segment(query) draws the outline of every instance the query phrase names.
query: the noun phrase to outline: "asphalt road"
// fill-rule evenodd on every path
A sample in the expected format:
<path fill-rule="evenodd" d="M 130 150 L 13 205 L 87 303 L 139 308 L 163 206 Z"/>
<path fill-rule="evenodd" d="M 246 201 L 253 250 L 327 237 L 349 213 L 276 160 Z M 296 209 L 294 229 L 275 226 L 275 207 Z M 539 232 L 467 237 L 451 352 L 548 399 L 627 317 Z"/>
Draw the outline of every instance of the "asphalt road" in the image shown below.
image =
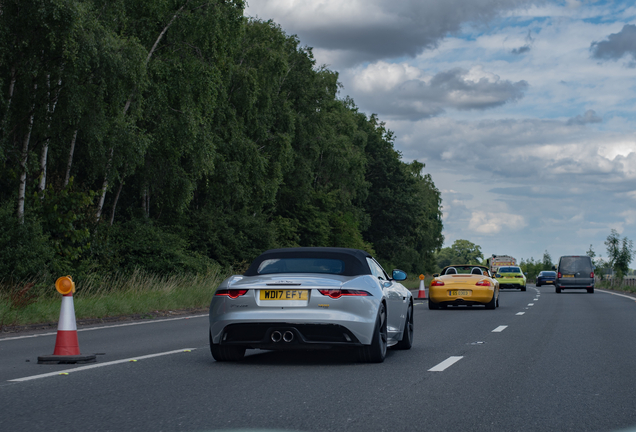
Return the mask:
<path fill-rule="evenodd" d="M 569 291 L 556 295 L 551 287 L 535 288 L 529 284 L 527 292 L 503 290 L 499 308 L 491 311 L 478 307 L 429 311 L 425 302 L 415 305 L 415 346 L 409 351 L 390 351 L 383 364 L 360 364 L 348 353 L 248 351 L 248 356 L 239 363 L 215 363 L 208 350 L 206 315 L 115 327 L 82 329 L 78 332 L 82 353 L 103 353 L 89 369 L 76 365 L 37 365 L 37 356 L 52 354 L 56 333 L 0 337 L 0 431 L 199 431 L 247 429 L 310 431 L 614 431 L 636 426 L 636 299 L 599 292 Z"/>

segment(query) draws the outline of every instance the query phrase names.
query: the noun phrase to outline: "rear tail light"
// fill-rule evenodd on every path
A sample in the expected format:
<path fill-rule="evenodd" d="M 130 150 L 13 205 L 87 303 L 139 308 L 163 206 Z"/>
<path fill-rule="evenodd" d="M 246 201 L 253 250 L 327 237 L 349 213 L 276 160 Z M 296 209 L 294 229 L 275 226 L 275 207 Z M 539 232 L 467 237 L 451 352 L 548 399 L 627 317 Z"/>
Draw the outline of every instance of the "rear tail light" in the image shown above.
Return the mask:
<path fill-rule="evenodd" d="M 476 286 L 491 286 L 491 282 L 488 280 L 481 280 L 476 283 Z"/>
<path fill-rule="evenodd" d="M 339 298 L 343 296 L 372 296 L 369 292 L 361 290 L 351 290 L 329 289 L 319 289 L 318 291 L 323 295 L 328 296 L 331 298 L 335 299 Z"/>
<path fill-rule="evenodd" d="M 520 275 L 516 275 L 515 278 L 522 278 L 524 277 Z"/>
<path fill-rule="evenodd" d="M 558 278 L 562 278 L 562 275 L 559 271 L 557 275 Z"/>
<path fill-rule="evenodd" d="M 594 278 L 594 272 L 591 272 L 590 274 L 590 278 Z"/>
<path fill-rule="evenodd" d="M 215 296 L 227 296 L 230 298 L 235 299 L 246 294 L 249 291 L 246 289 L 228 289 L 230 290 L 224 289 L 226 290 L 217 290 L 215 294 Z"/>
<path fill-rule="evenodd" d="M 445 285 L 443 281 L 437 280 L 433 280 L 430 285 L 431 286 L 443 286 Z"/>

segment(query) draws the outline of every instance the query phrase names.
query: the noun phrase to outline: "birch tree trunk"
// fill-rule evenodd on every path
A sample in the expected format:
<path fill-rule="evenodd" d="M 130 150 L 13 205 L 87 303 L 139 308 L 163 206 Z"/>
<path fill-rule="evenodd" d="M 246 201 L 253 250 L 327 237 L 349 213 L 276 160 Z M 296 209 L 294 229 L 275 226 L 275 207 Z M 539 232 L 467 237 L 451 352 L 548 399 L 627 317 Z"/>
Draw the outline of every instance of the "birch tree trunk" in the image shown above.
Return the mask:
<path fill-rule="evenodd" d="M 52 119 L 59 97 L 61 82 L 61 77 L 58 82 L 58 88 L 51 108 L 50 93 L 50 75 L 47 75 L 47 100 L 48 98 L 47 107 L 47 137 L 41 151 L 40 160 L 40 166 L 41 170 L 40 181 L 38 188 L 39 192 L 44 192 L 46 187 L 47 173 L 47 159 L 50 140 L 50 131 Z M 42 194 L 41 198 L 43 199 L 44 195 Z"/>
<path fill-rule="evenodd" d="M 68 160 L 64 184 L 64 188 L 68 185 L 70 177 L 70 173 L 73 159 L 75 145 L 78 132 L 77 128 L 74 132 L 73 137 L 71 143 Z"/>
<path fill-rule="evenodd" d="M 30 138 L 35 114 L 35 101 L 32 108 L 26 133 L 23 142 L 20 165 L 21 170 L 18 199 L 18 207 L 17 214 L 20 224 L 24 224 L 24 210 L 26 186 L 28 154 Z M 34 86 L 34 94 L 33 98 L 35 99 L 35 93 L 37 90 L 37 82 Z"/>
<path fill-rule="evenodd" d="M 114 153 L 114 147 L 110 148 L 109 157 L 107 165 L 107 169 L 104 176 L 104 180 L 100 200 L 98 206 L 96 217 L 98 222 L 100 219 L 108 187 L 108 178 L 110 174 L 110 170 L 112 166 Z M 152 47 L 145 61 L 145 65 L 147 66 L 159 43 L 167 31 L 181 12 L 189 2 L 188 0 L 184 5 L 180 7 L 160 33 Z M 123 114 L 126 114 L 132 102 L 135 91 L 133 90 L 128 99 L 123 110 Z"/>
<path fill-rule="evenodd" d="M 6 127 L 12 101 L 16 80 L 16 70 L 14 65 L 11 69 L 11 79 L 9 87 L 9 91 L 8 98 L 6 106 L 5 116 L 3 120 L 3 135 L 6 134 Z"/>
<path fill-rule="evenodd" d="M 116 208 L 124 182 L 122 181 L 121 181 L 117 192 L 114 201 L 111 212 L 110 225 L 111 226 L 113 225 L 116 209 Z"/>

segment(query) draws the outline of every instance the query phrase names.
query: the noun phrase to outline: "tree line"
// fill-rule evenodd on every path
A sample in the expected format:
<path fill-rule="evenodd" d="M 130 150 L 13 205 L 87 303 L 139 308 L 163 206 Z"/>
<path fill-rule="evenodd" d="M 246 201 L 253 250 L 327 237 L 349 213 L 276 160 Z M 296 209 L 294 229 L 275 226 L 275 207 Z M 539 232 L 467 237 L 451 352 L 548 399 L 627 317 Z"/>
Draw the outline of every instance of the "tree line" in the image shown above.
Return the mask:
<path fill-rule="evenodd" d="M 385 264 L 413 272 L 430 271 L 435 265 L 435 251 L 443 245 L 440 193 L 420 162 L 405 162 L 394 146 L 394 135 L 377 116 L 361 113 L 352 99 L 339 97 L 338 73 L 316 64 L 311 50 L 273 22 L 244 18 L 242 0 L 5 0 L 0 7 L 0 280 L 21 280 L 41 274 L 132 271 L 137 268 L 156 273 L 203 272 L 216 265 L 240 269 L 262 251 L 274 247 L 305 246 L 354 247 L 371 251 Z"/>

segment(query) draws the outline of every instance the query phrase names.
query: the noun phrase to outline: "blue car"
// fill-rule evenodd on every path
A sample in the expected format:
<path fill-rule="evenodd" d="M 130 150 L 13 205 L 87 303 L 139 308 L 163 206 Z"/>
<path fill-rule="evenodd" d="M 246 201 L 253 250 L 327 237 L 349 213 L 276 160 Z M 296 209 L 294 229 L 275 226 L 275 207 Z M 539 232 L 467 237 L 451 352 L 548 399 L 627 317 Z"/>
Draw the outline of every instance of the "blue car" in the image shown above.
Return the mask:
<path fill-rule="evenodd" d="M 556 277 L 556 272 L 554 271 L 541 271 L 537 277 L 536 282 L 536 286 L 539 287 L 542 285 L 554 285 Z"/>

